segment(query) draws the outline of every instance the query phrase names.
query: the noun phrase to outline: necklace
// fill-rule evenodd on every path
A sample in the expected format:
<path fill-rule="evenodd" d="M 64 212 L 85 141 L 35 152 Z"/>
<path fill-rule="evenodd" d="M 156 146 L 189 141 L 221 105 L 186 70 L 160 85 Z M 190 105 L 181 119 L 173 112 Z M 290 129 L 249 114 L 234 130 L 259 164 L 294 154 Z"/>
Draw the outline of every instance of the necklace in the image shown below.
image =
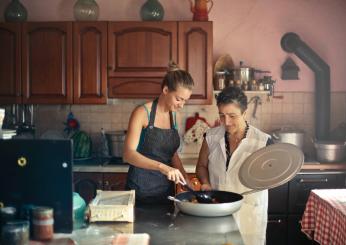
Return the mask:
<path fill-rule="evenodd" d="M 227 158 L 226 163 L 226 171 L 227 171 L 229 163 L 232 153 L 230 147 L 230 142 L 231 136 L 226 130 L 225 134 L 224 139 L 225 137 L 225 146 Z M 236 139 L 236 144 L 238 145 L 241 140 L 247 137 L 247 133 L 249 129 L 249 125 L 248 125 L 247 121 L 245 121 L 246 125 L 243 137 L 239 139 Z"/>

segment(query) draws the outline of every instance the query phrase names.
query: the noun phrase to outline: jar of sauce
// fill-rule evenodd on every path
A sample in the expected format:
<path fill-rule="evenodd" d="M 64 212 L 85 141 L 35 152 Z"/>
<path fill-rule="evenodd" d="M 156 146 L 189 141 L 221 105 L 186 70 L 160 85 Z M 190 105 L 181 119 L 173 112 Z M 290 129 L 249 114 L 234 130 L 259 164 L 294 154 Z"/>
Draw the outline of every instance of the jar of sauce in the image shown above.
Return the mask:
<path fill-rule="evenodd" d="M 34 240 L 39 240 L 43 241 L 52 239 L 54 234 L 54 230 L 53 226 L 54 222 L 53 213 L 53 209 L 49 207 L 36 207 L 32 209 L 32 214 L 33 232 L 33 236 Z"/>

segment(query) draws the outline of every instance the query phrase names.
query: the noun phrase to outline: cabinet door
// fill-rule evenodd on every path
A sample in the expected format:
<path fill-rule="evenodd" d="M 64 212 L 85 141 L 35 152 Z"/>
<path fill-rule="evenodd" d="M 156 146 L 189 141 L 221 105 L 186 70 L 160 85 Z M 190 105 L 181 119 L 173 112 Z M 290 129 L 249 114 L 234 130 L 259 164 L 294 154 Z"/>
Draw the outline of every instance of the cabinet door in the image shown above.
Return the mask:
<path fill-rule="evenodd" d="M 301 230 L 301 226 L 300 222 L 302 217 L 302 215 L 289 215 L 288 218 L 288 229 L 287 236 L 288 236 L 287 240 L 289 245 L 294 244 L 304 245 L 308 245 L 317 244 L 313 242 L 315 241 L 309 239 Z"/>
<path fill-rule="evenodd" d="M 74 174 L 74 181 L 73 179 L 74 185 L 74 191 L 79 193 L 82 198 L 88 203 L 96 196 L 96 191 L 102 189 L 103 189 L 103 184 L 102 173 L 98 173 L 76 172 Z"/>
<path fill-rule="evenodd" d="M 345 174 L 338 174 L 326 173 L 324 174 L 300 174 L 296 176 L 293 180 L 289 182 L 289 213 L 294 214 L 303 214 L 305 207 L 307 201 L 311 190 L 314 189 L 344 188 L 344 182 Z"/>
<path fill-rule="evenodd" d="M 152 98 L 158 96 L 161 92 L 161 82 L 167 70 L 168 63 L 171 59 L 177 61 L 177 22 L 110 22 L 108 32 L 108 59 L 109 93 L 109 97 L 126 98 Z"/>
<path fill-rule="evenodd" d="M 104 190 L 125 190 L 126 181 L 127 177 L 127 173 L 107 173 L 103 175 Z"/>
<path fill-rule="evenodd" d="M 268 213 L 271 214 L 286 214 L 288 210 L 288 183 L 285 184 L 269 190 L 268 193 Z"/>
<path fill-rule="evenodd" d="M 107 22 L 75 22 L 73 25 L 73 36 L 74 48 L 73 46 L 74 69 L 73 104 L 106 104 L 107 88 Z"/>
<path fill-rule="evenodd" d="M 72 22 L 29 22 L 23 23 L 22 42 L 22 59 L 23 89 L 23 103 L 57 103 L 61 104 L 72 103 Z"/>
<path fill-rule="evenodd" d="M 213 74 L 212 67 L 212 53 L 213 45 L 212 41 L 213 39 L 212 22 L 179 22 L 178 30 L 179 28 L 179 41 L 178 45 L 179 49 L 179 65 L 190 73 L 195 83 L 195 84 L 191 98 L 188 103 L 191 104 L 212 104 L 212 78 Z"/>
<path fill-rule="evenodd" d="M 21 57 L 20 53 L 21 45 L 21 25 L 18 23 L 0 23 L 0 104 L 8 104 L 21 103 L 21 73 L 20 69 L 21 65 Z"/>
<path fill-rule="evenodd" d="M 287 217 L 284 215 L 269 215 L 268 218 L 267 230 L 266 235 L 266 245 L 283 245 L 287 244 Z"/>

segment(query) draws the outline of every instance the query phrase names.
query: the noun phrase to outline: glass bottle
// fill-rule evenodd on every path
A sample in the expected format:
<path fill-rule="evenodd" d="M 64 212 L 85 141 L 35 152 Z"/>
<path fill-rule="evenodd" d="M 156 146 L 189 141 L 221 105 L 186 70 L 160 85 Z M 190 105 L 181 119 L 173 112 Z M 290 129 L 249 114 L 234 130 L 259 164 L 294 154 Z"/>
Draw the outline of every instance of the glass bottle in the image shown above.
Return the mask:
<path fill-rule="evenodd" d="M 96 20 L 98 19 L 99 11 L 99 7 L 95 0 L 77 0 L 77 1 L 74 6 L 74 16 L 76 20 L 83 21 L 89 21 Z"/>
<path fill-rule="evenodd" d="M 28 16 L 27 11 L 23 4 L 21 4 L 19 0 L 12 0 L 7 6 L 4 13 L 5 20 L 9 22 L 19 22 L 26 21 Z"/>
<path fill-rule="evenodd" d="M 147 0 L 142 6 L 140 11 L 141 19 L 144 21 L 159 21 L 163 20 L 164 15 L 164 11 L 163 7 L 159 1 L 157 0 Z"/>

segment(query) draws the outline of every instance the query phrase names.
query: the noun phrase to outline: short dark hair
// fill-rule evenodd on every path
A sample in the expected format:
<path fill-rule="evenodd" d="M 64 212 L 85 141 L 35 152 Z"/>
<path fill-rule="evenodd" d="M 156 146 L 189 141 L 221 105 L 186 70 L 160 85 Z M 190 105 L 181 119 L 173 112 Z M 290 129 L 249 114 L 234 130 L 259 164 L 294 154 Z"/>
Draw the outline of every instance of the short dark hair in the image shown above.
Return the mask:
<path fill-rule="evenodd" d="M 179 68 L 177 64 L 173 61 L 171 60 L 169 63 L 168 67 L 168 71 L 165 76 L 162 83 L 161 88 L 163 89 L 166 85 L 170 91 L 176 91 L 178 85 L 188 89 L 191 91 L 194 85 L 194 82 L 190 74 L 186 71 Z"/>
<path fill-rule="evenodd" d="M 237 104 L 240 108 L 242 113 L 244 113 L 247 108 L 248 103 L 247 98 L 247 97 L 243 91 L 240 88 L 236 87 L 226 87 L 221 91 L 217 97 L 217 106 L 231 104 Z"/>

